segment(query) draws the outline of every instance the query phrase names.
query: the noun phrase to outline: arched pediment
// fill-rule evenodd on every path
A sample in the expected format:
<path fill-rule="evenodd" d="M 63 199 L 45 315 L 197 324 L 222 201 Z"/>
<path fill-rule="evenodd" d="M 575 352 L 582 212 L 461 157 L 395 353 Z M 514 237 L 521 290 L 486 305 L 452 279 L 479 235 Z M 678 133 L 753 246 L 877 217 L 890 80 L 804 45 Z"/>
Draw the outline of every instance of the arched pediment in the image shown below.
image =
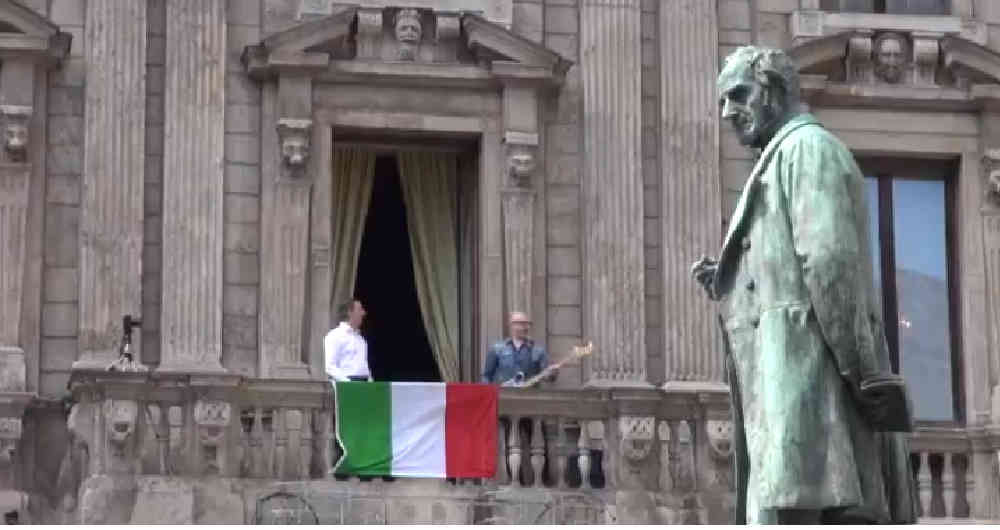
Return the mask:
<path fill-rule="evenodd" d="M 71 41 L 71 34 L 60 32 L 58 26 L 26 7 L 12 0 L 0 0 L 0 57 L 28 57 L 56 65 L 68 53 Z"/>
<path fill-rule="evenodd" d="M 395 8 L 360 8 L 352 6 L 339 8 L 331 15 L 302 24 L 272 35 L 244 49 L 242 60 L 249 75 L 256 79 L 266 79 L 296 73 L 334 82 L 367 80 L 373 82 L 397 80 L 419 85 L 487 85 L 514 79 L 541 86 L 560 86 L 572 62 L 552 51 L 476 14 Z"/>

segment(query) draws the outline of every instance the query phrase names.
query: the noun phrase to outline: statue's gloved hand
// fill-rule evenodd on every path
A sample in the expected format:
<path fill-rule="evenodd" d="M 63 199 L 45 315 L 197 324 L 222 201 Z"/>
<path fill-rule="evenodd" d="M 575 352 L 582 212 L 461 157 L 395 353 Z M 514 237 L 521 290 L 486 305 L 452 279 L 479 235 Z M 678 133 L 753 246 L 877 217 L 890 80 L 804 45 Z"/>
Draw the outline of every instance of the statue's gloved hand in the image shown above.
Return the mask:
<path fill-rule="evenodd" d="M 712 258 L 702 256 L 699 260 L 694 263 L 691 268 L 691 273 L 693 277 L 706 291 L 710 299 L 715 299 L 713 284 L 715 275 L 718 268 L 718 261 Z"/>

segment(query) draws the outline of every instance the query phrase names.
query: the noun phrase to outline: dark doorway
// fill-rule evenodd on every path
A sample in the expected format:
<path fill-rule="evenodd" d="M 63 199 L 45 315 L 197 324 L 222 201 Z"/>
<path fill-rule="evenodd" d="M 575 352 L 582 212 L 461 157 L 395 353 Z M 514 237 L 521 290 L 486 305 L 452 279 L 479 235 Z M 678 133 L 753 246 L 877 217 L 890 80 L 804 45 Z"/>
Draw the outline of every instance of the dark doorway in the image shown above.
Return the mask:
<path fill-rule="evenodd" d="M 361 330 L 368 343 L 369 363 L 374 379 L 384 381 L 441 381 L 424 326 L 417 297 L 405 209 L 396 159 L 391 156 L 379 156 L 376 161 L 373 192 L 362 238 L 355 291 L 355 295 L 367 308 L 367 316 Z"/>

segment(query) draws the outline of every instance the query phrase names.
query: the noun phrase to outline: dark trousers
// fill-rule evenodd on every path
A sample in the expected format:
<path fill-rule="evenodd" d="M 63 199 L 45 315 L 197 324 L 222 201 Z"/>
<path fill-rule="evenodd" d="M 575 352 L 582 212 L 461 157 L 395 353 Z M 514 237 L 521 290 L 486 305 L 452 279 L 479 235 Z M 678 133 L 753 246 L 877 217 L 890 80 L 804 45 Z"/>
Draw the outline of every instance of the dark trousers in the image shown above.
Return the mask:
<path fill-rule="evenodd" d="M 366 382 L 368 381 L 368 377 L 364 376 L 348 376 L 348 380 L 357 382 L 359 381 Z"/>

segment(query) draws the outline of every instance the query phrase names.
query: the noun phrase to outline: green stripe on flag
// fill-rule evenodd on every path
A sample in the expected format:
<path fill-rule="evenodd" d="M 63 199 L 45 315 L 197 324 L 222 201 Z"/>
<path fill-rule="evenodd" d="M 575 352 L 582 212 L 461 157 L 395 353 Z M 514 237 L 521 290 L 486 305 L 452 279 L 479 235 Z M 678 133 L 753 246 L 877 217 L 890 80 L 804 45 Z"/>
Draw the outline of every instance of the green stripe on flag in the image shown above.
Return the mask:
<path fill-rule="evenodd" d="M 336 472 L 357 475 L 387 475 L 391 474 L 392 445 L 390 433 L 391 425 L 391 391 L 389 382 L 337 382 L 335 386 L 337 437 L 345 453 L 336 466 Z"/>

